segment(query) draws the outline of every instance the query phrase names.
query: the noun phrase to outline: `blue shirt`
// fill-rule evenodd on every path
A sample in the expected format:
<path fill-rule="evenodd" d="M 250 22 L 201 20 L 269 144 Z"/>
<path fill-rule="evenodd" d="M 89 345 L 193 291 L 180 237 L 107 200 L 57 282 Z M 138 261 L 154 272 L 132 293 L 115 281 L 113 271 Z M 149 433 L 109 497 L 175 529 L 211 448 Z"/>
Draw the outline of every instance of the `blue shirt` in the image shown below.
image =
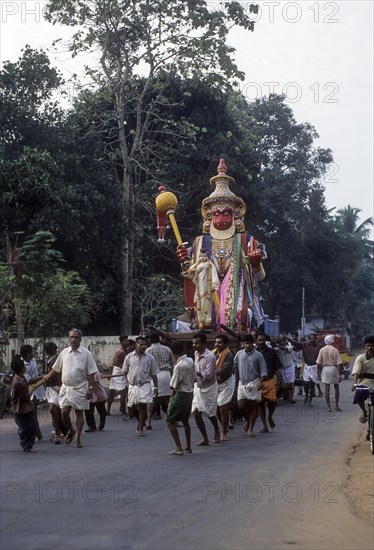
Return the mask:
<path fill-rule="evenodd" d="M 245 385 L 261 377 L 267 378 L 268 374 L 265 360 L 262 354 L 258 351 L 254 349 L 248 353 L 244 349 L 237 352 L 234 359 L 234 366 L 238 371 L 239 375 L 239 379 L 243 385 Z"/>

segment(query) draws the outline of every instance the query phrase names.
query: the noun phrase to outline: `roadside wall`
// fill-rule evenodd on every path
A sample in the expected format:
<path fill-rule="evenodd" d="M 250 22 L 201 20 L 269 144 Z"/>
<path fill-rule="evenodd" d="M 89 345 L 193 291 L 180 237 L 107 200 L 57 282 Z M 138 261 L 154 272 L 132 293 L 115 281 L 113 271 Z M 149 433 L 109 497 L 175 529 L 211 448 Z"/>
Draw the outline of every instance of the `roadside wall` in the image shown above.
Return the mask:
<path fill-rule="evenodd" d="M 83 336 L 81 345 L 90 350 L 94 357 L 98 366 L 101 371 L 106 371 L 110 364 L 115 351 L 119 346 L 119 336 Z M 2 369 L 8 370 L 13 356 L 19 352 L 19 347 L 18 339 L 9 339 L 10 345 L 2 347 L 3 355 L 2 353 L 3 361 Z M 24 343 L 33 346 L 38 363 L 40 369 L 43 365 L 43 342 L 39 339 L 33 338 L 25 339 Z M 69 340 L 67 336 L 64 338 L 50 338 L 56 344 L 59 352 L 69 345 Z M 137 336 L 128 336 L 133 340 Z"/>

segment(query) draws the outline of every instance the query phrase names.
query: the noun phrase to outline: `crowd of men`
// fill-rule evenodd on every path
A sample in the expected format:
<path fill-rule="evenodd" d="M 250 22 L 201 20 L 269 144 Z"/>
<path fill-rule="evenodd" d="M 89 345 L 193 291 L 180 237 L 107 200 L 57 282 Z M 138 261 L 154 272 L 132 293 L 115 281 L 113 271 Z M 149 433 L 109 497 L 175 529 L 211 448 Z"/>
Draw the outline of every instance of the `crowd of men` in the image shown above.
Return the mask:
<path fill-rule="evenodd" d="M 136 435 L 143 438 L 145 430 L 151 430 L 153 414 L 163 411 L 176 448 L 168 454 L 180 456 L 192 452 L 190 418 L 191 412 L 202 438 L 195 445 L 204 446 L 226 442 L 236 420 L 243 420 L 243 431 L 251 438 L 255 437 L 255 424 L 258 418 L 262 425 L 258 433 L 266 433 L 276 428 L 274 414 L 280 395 L 294 405 L 295 382 L 301 383 L 305 393 L 304 406 L 312 406 L 316 388 L 322 396 L 320 381 L 325 385 L 326 411 L 332 412 L 330 385 L 334 385 L 335 411 L 341 411 L 339 404 L 339 385 L 342 374 L 342 361 L 331 334 L 325 337 L 325 347 L 317 343 L 317 334 L 310 334 L 307 341 L 300 341 L 297 334 L 272 340 L 262 333 L 241 335 L 241 349 L 234 355 L 229 348 L 229 341 L 226 334 L 216 334 L 213 351 L 208 350 L 206 333 L 200 332 L 192 334 L 193 359 L 187 356 L 182 341 L 176 340 L 169 346 L 161 344 L 158 333 L 137 337 L 134 342 L 126 336 L 120 336 L 120 348 L 114 353 L 111 374 L 101 375 L 90 351 L 81 346 L 82 332 L 73 328 L 69 333 L 70 345 L 58 354 L 56 345 L 50 342 L 45 345 L 48 373 L 40 377 L 33 354 L 33 348 L 28 345 L 21 346 L 20 355 L 15 356 L 11 365 L 14 375 L 11 400 L 21 446 L 25 452 L 33 451 L 34 442 L 43 438 L 36 415 L 39 399 L 46 398 L 49 405 L 54 429 L 52 443 L 59 444 L 63 442 L 82 448 L 81 436 L 86 419 L 87 433 L 105 429 L 106 416 L 111 415 L 111 406 L 117 393 L 120 397 L 120 412 L 124 421 L 136 418 Z M 374 387 L 374 335 L 365 339 L 366 353 L 358 356 L 353 368 L 355 399 L 362 411 L 360 422 L 367 422 L 364 403 L 365 394 L 355 387 L 360 383 Z M 181 444 L 178 429 L 182 424 L 186 443 Z M 205 416 L 213 427 L 212 439 L 209 436 Z M 102 378 L 110 379 L 108 393 L 103 384 Z M 99 416 L 98 428 L 95 419 L 95 408 Z M 70 415 L 75 410 L 75 427 Z"/>

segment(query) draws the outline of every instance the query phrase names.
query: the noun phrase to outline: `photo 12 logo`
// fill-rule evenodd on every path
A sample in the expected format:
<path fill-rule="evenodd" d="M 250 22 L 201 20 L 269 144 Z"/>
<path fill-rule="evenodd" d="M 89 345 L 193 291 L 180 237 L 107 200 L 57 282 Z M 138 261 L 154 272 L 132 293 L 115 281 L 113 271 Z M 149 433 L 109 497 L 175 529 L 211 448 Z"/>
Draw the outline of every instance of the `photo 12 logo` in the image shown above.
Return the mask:
<path fill-rule="evenodd" d="M 311 85 L 304 88 L 297 82 L 293 81 L 282 84 L 276 81 L 270 81 L 261 83 L 255 82 L 247 82 L 240 87 L 241 94 L 249 101 L 252 102 L 272 94 L 284 95 L 286 103 L 295 103 L 308 96 L 313 99 L 313 103 L 321 103 L 332 104 L 339 103 L 338 94 L 340 89 L 338 84 L 334 82 L 321 83 L 315 82 Z"/>
<path fill-rule="evenodd" d="M 34 503 L 47 502 L 51 504 L 62 502 L 69 503 L 77 502 L 82 503 L 96 503 L 104 499 L 119 504 L 130 504 L 139 502 L 138 496 L 139 488 L 138 483 L 130 481 L 125 483 L 114 481 L 108 485 L 97 482 L 89 481 L 83 483 L 79 481 L 65 481 L 61 483 L 55 482 L 12 482 L 8 481 L 1 484 L 1 503 L 8 503 L 14 502 L 23 503 Z"/>
<path fill-rule="evenodd" d="M 47 2 L 33 1 L 26 0 L 22 1 L 9 1 L 5 0 L 0 2 L 0 11 L 1 23 L 15 22 L 28 23 L 32 22 L 37 23 L 43 20 L 44 14 L 46 12 Z"/>
<path fill-rule="evenodd" d="M 239 482 L 223 482 L 219 483 L 213 482 L 203 482 L 201 488 L 202 502 L 206 503 L 214 501 L 224 503 L 252 503 L 265 502 L 274 503 L 282 501 L 291 504 L 296 504 L 303 498 L 312 503 L 334 504 L 339 502 L 338 495 L 340 491 L 340 486 L 331 480 L 323 483 L 316 482 L 305 487 L 299 483 L 292 481 L 283 483 L 275 481 L 269 481 L 257 482 L 253 481 L 241 483 Z"/>
<path fill-rule="evenodd" d="M 318 1 L 312 2 L 285 2 L 269 1 L 256 3 L 238 0 L 243 12 L 254 24 L 261 20 L 273 23 L 282 20 L 288 23 L 293 24 L 307 18 L 312 20 L 315 23 L 324 23 L 326 24 L 339 23 L 338 15 L 339 11 L 339 5 L 335 2 L 322 2 Z M 228 13 L 228 6 L 229 2 L 224 2 L 209 0 L 205 3 L 209 12 L 219 12 Z"/>

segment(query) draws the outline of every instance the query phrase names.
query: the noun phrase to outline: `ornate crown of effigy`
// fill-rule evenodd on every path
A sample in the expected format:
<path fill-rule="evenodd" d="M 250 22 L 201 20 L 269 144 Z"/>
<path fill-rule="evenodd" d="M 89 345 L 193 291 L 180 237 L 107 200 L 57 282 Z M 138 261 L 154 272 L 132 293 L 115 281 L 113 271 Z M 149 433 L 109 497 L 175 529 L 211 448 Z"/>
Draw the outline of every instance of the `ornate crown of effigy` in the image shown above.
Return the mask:
<path fill-rule="evenodd" d="M 210 233 L 215 238 L 226 238 L 233 235 L 236 232 L 244 232 L 245 228 L 243 218 L 246 211 L 246 206 L 243 200 L 232 192 L 229 185 L 235 183 L 234 178 L 226 175 L 227 169 L 224 159 L 221 157 L 217 170 L 218 175 L 211 178 L 210 183 L 214 190 L 209 196 L 202 201 L 201 212 L 203 219 L 203 233 Z M 219 231 L 214 228 L 211 221 L 213 216 L 213 210 L 217 207 L 221 208 L 228 207 L 233 211 L 233 224 L 231 228 L 225 231 Z"/>

